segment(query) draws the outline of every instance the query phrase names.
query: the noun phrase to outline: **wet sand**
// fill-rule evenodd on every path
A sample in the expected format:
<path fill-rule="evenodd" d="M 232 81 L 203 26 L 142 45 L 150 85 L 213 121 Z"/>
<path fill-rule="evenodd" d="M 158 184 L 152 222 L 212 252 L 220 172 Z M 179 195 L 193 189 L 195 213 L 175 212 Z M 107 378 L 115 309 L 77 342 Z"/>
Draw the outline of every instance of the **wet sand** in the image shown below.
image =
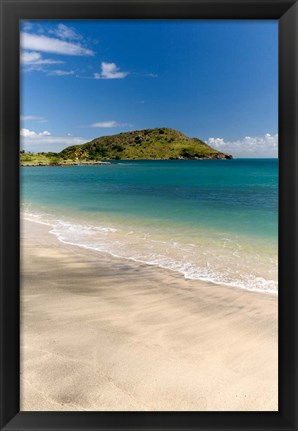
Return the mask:
<path fill-rule="evenodd" d="M 189 280 L 174 272 L 62 243 L 49 233 L 49 227 L 29 221 L 22 222 L 21 254 L 21 410 L 26 411 L 109 411 L 176 411 L 267 411 L 278 410 L 277 323 L 277 296 Z"/>

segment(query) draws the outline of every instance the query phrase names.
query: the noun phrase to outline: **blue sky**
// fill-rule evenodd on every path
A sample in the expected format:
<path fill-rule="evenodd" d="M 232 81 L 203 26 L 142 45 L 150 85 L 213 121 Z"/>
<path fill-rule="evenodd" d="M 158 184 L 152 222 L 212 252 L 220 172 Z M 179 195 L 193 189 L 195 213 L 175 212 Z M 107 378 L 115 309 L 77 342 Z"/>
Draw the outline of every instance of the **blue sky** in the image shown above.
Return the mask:
<path fill-rule="evenodd" d="M 21 146 L 28 151 L 58 151 L 69 145 L 85 142 L 99 136 L 146 128 L 167 127 L 179 130 L 191 137 L 197 137 L 224 151 L 230 152 L 237 157 L 277 157 L 278 92 L 278 26 L 277 21 L 139 21 L 21 21 Z"/>

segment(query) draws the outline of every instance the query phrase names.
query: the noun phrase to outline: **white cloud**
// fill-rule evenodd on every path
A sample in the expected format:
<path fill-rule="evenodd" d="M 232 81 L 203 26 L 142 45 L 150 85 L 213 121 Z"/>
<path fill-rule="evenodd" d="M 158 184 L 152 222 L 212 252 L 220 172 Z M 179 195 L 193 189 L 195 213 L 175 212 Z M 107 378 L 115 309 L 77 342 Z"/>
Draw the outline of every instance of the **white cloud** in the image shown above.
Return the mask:
<path fill-rule="evenodd" d="M 38 133 L 35 132 L 25 128 L 22 128 L 20 131 L 20 135 L 23 137 L 29 137 L 34 138 L 42 136 L 50 136 L 51 134 L 50 132 L 46 130 L 42 132 Z"/>
<path fill-rule="evenodd" d="M 47 120 L 43 117 L 28 115 L 21 115 L 20 118 L 21 121 L 36 121 L 42 123 L 44 123 L 48 121 L 49 120 Z"/>
<path fill-rule="evenodd" d="M 120 71 L 116 64 L 114 63 L 110 63 L 102 62 L 101 65 L 101 73 L 94 73 L 94 78 L 97 79 L 121 79 L 126 77 L 129 73 L 129 72 Z"/>
<path fill-rule="evenodd" d="M 207 144 L 216 149 L 222 152 L 230 154 L 237 158 L 263 158 L 265 157 L 270 158 L 274 158 L 278 156 L 278 134 L 272 135 L 267 132 L 264 136 L 256 137 L 251 137 L 247 136 L 242 139 L 234 141 L 226 141 L 222 138 L 208 138 Z"/>
<path fill-rule="evenodd" d="M 61 23 L 53 30 L 50 30 L 50 33 L 53 34 L 59 38 L 69 40 L 81 40 L 84 38 L 79 34 L 72 28 Z"/>
<path fill-rule="evenodd" d="M 21 41 L 21 47 L 24 49 L 36 51 L 48 52 L 56 54 L 61 54 L 73 56 L 90 56 L 94 55 L 94 52 L 78 44 L 68 42 L 55 38 L 48 37 L 43 35 L 39 35 L 23 32 L 21 32 L 20 43 Z"/>
<path fill-rule="evenodd" d="M 61 76 L 75 75 L 74 74 L 76 73 L 72 70 L 53 70 L 49 71 L 48 75 Z"/>
<path fill-rule="evenodd" d="M 31 131 L 28 129 L 22 128 L 20 131 L 20 135 L 24 137 L 32 136 L 36 136 L 39 135 L 35 133 L 37 132 Z"/>
<path fill-rule="evenodd" d="M 107 128 L 124 127 L 132 127 L 132 124 L 126 123 L 120 123 L 116 121 L 113 120 L 109 121 L 97 122 L 90 125 L 90 127 L 97 128 Z"/>
<path fill-rule="evenodd" d="M 82 137 L 65 135 L 53 135 L 48 131 L 46 130 L 38 133 L 32 130 L 27 129 L 23 128 L 20 132 L 21 149 L 23 149 L 26 151 L 38 152 L 42 152 L 53 151 L 53 152 L 60 151 L 64 148 L 68 146 L 81 144 L 88 141 Z"/>
<path fill-rule="evenodd" d="M 92 124 L 91 127 L 96 128 L 110 128 L 117 127 L 121 126 L 121 124 L 115 121 L 106 121 L 102 122 L 97 122 Z"/>
<path fill-rule="evenodd" d="M 41 54 L 37 52 L 32 51 L 34 52 L 23 51 L 20 56 L 20 60 L 21 64 L 26 65 L 37 65 L 56 64 L 60 64 L 65 62 L 57 60 L 49 59 L 44 59 Z"/>

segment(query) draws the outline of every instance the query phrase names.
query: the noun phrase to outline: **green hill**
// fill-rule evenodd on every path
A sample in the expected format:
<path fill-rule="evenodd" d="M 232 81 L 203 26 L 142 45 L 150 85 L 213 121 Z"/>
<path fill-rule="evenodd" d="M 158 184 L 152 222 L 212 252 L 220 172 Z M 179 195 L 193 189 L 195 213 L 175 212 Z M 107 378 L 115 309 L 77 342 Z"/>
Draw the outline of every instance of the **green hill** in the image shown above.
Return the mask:
<path fill-rule="evenodd" d="M 134 159 L 202 159 L 206 158 L 225 159 L 230 159 L 232 156 L 224 154 L 212 148 L 198 138 L 190 138 L 178 131 L 167 128 L 155 128 L 122 133 L 115 135 L 96 138 L 91 141 L 84 144 L 68 147 L 59 153 L 59 156 L 64 159 L 89 160 L 104 160 L 121 159 L 125 160 Z"/>
<path fill-rule="evenodd" d="M 190 138 L 178 131 L 167 128 L 155 128 L 122 133 L 116 135 L 100 137 L 81 145 L 71 146 L 66 148 L 59 153 L 50 152 L 32 153 L 21 151 L 20 156 L 20 162 L 22 166 L 74 165 L 75 164 L 93 164 L 108 163 L 101 161 L 106 160 L 159 159 L 232 159 L 231 155 L 222 153 L 212 148 L 198 138 Z"/>

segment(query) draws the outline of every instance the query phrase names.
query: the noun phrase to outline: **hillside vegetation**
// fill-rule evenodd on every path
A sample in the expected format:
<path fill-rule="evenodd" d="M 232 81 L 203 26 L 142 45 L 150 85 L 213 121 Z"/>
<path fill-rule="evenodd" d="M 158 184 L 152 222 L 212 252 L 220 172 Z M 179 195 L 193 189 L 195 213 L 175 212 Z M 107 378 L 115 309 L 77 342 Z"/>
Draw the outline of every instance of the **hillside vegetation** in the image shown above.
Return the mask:
<path fill-rule="evenodd" d="M 81 145 L 73 146 L 64 149 L 60 154 L 61 157 L 69 157 L 78 156 L 79 158 L 96 159 L 167 159 L 214 158 L 231 158 L 213 149 L 201 140 L 196 138 L 190 138 L 178 131 L 167 128 L 155 128 L 122 133 L 116 135 L 100 137 Z"/>
<path fill-rule="evenodd" d="M 190 138 L 178 131 L 167 128 L 150 129 L 140 130 L 96 138 L 91 141 L 81 145 L 71 146 L 66 148 L 59 153 L 53 153 L 21 154 L 21 163 L 30 165 L 34 164 L 34 160 L 38 164 L 71 164 L 83 162 L 95 163 L 101 160 L 116 160 L 120 159 L 124 160 L 141 159 L 147 160 L 150 159 L 229 159 L 233 156 L 222 153 L 212 148 L 201 140 L 196 138 Z"/>

